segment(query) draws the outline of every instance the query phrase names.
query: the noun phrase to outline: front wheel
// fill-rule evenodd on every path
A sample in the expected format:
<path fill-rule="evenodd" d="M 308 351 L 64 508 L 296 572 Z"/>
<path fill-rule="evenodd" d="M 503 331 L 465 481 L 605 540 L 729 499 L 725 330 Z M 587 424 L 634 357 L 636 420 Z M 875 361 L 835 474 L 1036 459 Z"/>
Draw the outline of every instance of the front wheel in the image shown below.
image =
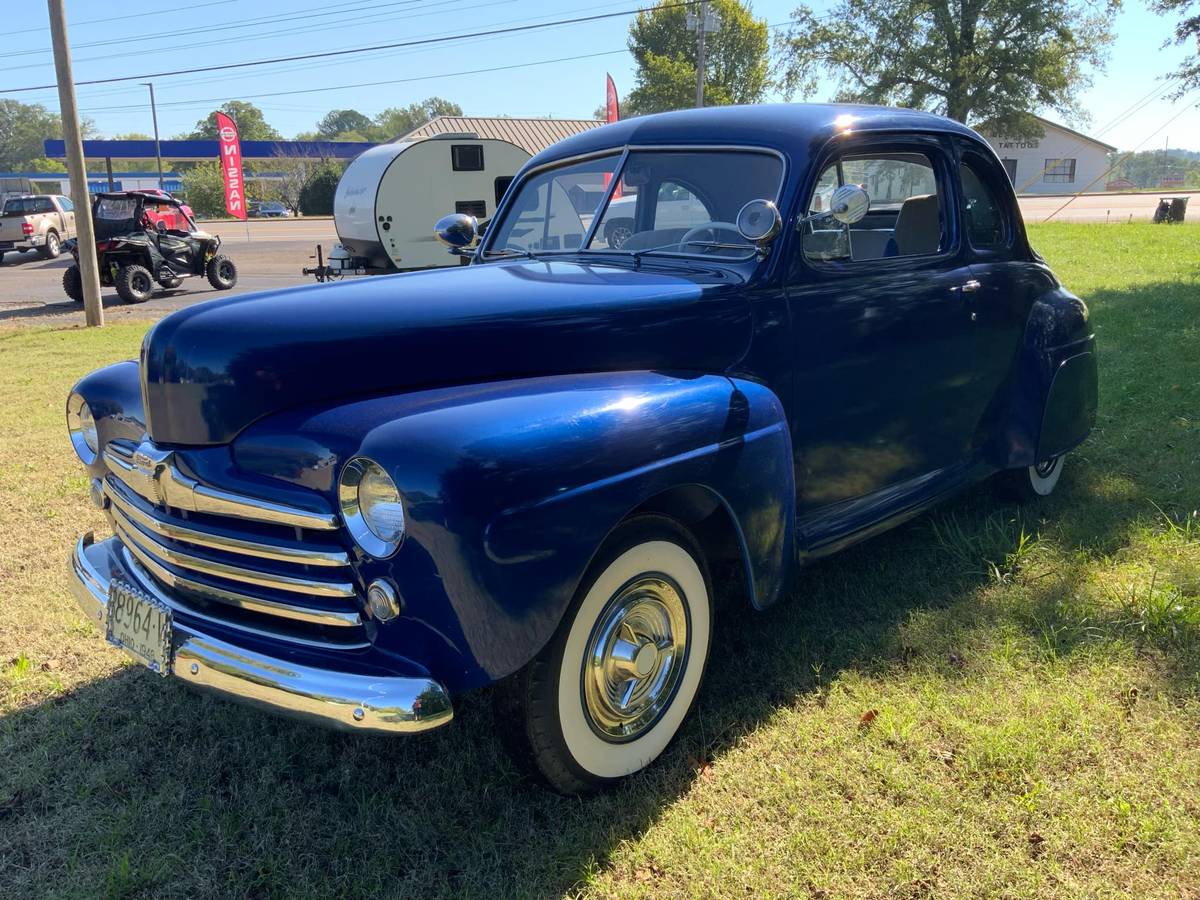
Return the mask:
<path fill-rule="evenodd" d="M 83 303 L 84 301 L 81 272 L 78 264 L 74 264 L 64 271 L 62 282 L 64 291 L 70 299 L 77 303 Z"/>
<path fill-rule="evenodd" d="M 133 304 L 145 302 L 152 296 L 154 283 L 149 270 L 139 264 L 130 264 L 120 268 L 116 274 L 115 285 L 118 294 L 124 302 Z"/>
<path fill-rule="evenodd" d="M 1006 499 L 1021 503 L 1034 501 L 1039 498 L 1049 496 L 1056 487 L 1062 472 L 1065 457 L 1061 455 L 1024 468 L 1004 471 L 997 476 L 996 485 L 998 492 Z"/>
<path fill-rule="evenodd" d="M 236 285 L 238 277 L 236 266 L 231 259 L 223 255 L 216 255 L 206 264 L 206 276 L 211 286 L 218 290 L 227 290 L 232 288 Z"/>
<path fill-rule="evenodd" d="M 511 729 L 517 752 L 527 756 L 550 786 L 563 793 L 581 793 L 604 787 L 645 768 L 660 755 L 678 731 L 697 696 L 709 653 L 713 616 L 710 582 L 703 554 L 692 536 L 675 521 L 658 515 L 633 518 L 619 527 L 587 573 L 555 636 L 531 664 L 503 685 L 498 695 L 501 718 Z"/>

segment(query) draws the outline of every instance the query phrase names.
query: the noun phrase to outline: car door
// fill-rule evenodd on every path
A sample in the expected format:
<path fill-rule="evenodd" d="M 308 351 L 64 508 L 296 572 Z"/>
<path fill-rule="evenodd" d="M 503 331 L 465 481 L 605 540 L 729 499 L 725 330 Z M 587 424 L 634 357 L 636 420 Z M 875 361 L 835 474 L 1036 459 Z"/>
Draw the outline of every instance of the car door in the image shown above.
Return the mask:
<path fill-rule="evenodd" d="M 872 210 L 858 227 L 846 228 L 822 219 L 803 226 L 790 267 L 788 293 L 794 339 L 794 391 L 792 428 L 801 515 L 837 504 L 886 493 L 899 496 L 905 485 L 961 462 L 971 439 L 972 413 L 961 406 L 972 386 L 972 323 L 963 292 L 973 278 L 958 231 L 958 211 L 951 146 L 937 137 L 877 138 L 863 135 L 824 160 L 810 190 L 807 209 L 828 208 L 829 184 L 861 183 L 872 199 Z"/>
<path fill-rule="evenodd" d="M 1003 400 L 1021 345 L 1037 285 L 1028 278 L 1029 261 L 1015 258 L 1014 250 L 1018 212 L 1006 174 L 993 157 L 969 142 L 960 141 L 958 169 L 961 188 L 961 210 L 964 238 L 969 254 L 974 289 L 966 299 L 975 323 L 974 378 L 976 390 L 974 405 L 984 411 L 977 439 L 986 441 L 1007 410 Z"/>
<path fill-rule="evenodd" d="M 75 236 L 75 215 L 72 201 L 66 196 L 58 197 L 63 225 L 63 230 L 60 232 L 64 240 Z"/>

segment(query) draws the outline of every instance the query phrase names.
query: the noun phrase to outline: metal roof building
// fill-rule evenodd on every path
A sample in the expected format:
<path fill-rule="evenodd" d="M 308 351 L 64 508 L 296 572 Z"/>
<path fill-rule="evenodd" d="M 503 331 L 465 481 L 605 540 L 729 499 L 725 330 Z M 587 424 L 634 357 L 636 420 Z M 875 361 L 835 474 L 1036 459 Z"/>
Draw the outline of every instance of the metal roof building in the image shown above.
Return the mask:
<path fill-rule="evenodd" d="M 591 119 L 514 118 L 503 117 L 438 116 L 429 122 L 394 140 L 398 141 L 417 140 L 443 134 L 471 134 L 480 139 L 495 139 L 507 141 L 521 147 L 531 154 L 535 154 L 560 140 L 603 125 L 602 121 Z"/>

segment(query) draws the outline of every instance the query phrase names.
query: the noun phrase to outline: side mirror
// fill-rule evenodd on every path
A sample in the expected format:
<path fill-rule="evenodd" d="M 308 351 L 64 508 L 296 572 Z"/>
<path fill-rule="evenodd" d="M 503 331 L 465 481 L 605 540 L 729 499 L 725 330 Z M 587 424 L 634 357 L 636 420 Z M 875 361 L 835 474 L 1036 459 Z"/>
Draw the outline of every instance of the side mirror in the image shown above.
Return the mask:
<path fill-rule="evenodd" d="M 765 199 L 750 200 L 743 206 L 736 217 L 736 226 L 740 235 L 749 242 L 761 246 L 765 245 L 776 237 L 782 226 L 781 216 L 775 204 Z"/>
<path fill-rule="evenodd" d="M 837 188 L 831 196 L 829 214 L 839 223 L 845 225 L 855 224 L 864 218 L 869 209 L 870 201 L 867 192 L 861 187 L 855 184 L 846 184 Z"/>
<path fill-rule="evenodd" d="M 479 233 L 478 225 L 475 217 L 460 213 L 445 216 L 437 221 L 435 228 L 435 236 L 443 243 L 454 250 L 465 248 L 477 238 Z"/>

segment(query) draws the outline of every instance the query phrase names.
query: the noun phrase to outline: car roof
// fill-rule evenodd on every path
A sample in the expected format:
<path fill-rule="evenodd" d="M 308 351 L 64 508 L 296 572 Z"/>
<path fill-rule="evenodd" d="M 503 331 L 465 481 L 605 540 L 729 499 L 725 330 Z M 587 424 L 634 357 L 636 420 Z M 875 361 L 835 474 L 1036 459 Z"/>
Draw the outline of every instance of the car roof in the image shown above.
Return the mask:
<path fill-rule="evenodd" d="M 118 192 L 98 192 L 94 196 L 98 198 L 111 198 L 115 199 L 128 198 L 138 198 L 157 203 L 164 203 L 178 207 L 183 206 L 183 202 L 167 194 L 148 191 L 120 191 Z"/>
<path fill-rule="evenodd" d="M 726 106 L 684 110 L 628 119 L 580 133 L 555 144 L 535 156 L 527 166 L 532 167 L 556 160 L 628 145 L 718 145 L 766 147 L 803 158 L 836 135 L 849 132 L 936 132 L 957 134 L 983 141 L 976 133 L 959 122 L 930 113 L 915 110 L 857 104 L 819 103 Z"/>

